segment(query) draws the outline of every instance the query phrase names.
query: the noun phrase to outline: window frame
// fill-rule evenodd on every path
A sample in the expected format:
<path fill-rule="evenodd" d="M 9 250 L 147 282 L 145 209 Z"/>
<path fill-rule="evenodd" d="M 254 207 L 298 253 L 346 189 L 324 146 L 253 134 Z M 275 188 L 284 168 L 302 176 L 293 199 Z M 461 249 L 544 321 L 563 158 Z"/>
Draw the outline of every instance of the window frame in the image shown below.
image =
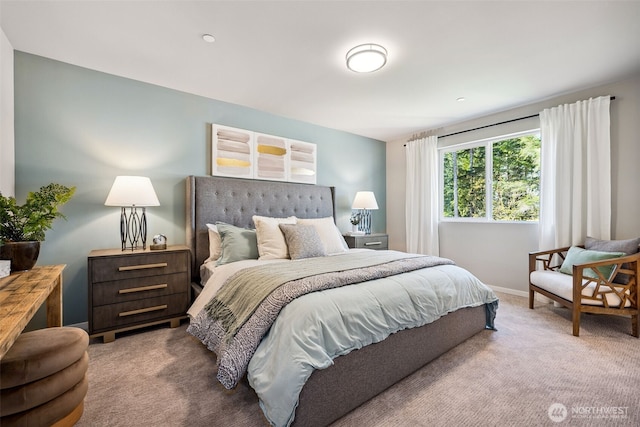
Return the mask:
<path fill-rule="evenodd" d="M 535 135 L 540 139 L 541 138 L 540 127 L 527 130 L 455 144 L 443 147 L 438 147 L 439 184 L 439 222 L 448 222 L 511 224 L 535 224 L 539 222 L 539 218 L 535 221 L 507 220 L 497 220 L 493 219 L 493 144 L 505 140 L 524 136 Z M 473 148 L 477 147 L 485 147 L 485 216 L 473 218 L 465 217 L 444 217 L 444 154 Z"/>

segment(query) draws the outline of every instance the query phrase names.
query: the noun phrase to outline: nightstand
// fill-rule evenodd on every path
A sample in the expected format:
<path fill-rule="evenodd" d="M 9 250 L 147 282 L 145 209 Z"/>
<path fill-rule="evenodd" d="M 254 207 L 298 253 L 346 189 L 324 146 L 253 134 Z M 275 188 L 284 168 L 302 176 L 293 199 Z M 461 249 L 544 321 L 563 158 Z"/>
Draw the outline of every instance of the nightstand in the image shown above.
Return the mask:
<path fill-rule="evenodd" d="M 384 250 L 388 249 L 388 235 L 381 233 L 374 233 L 367 235 L 344 235 L 344 238 L 349 248 L 363 248 L 380 250 Z"/>
<path fill-rule="evenodd" d="M 114 341 L 116 333 L 170 321 L 171 327 L 178 327 L 181 319 L 185 318 L 190 300 L 190 252 L 188 246 L 176 245 L 163 250 L 152 251 L 148 250 L 123 251 L 118 249 L 92 250 L 88 257 L 88 270 L 89 290 L 88 313 L 89 333 L 91 337 L 102 336 L 104 342 Z"/>

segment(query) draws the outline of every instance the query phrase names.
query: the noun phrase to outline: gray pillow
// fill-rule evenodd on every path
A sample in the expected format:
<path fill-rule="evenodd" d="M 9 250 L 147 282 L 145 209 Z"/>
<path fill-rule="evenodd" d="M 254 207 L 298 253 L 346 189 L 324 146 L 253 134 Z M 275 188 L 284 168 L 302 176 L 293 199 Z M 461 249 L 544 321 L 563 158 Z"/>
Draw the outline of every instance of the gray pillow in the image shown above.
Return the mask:
<path fill-rule="evenodd" d="M 290 258 L 293 260 L 306 258 L 326 256 L 327 254 L 324 246 L 316 229 L 313 225 L 291 224 L 278 224 L 284 236 L 288 247 Z"/>
<path fill-rule="evenodd" d="M 258 259 L 258 252 L 256 230 L 245 229 L 221 222 L 215 222 L 221 239 L 221 254 L 216 264 L 218 266 L 242 260 L 251 259 Z"/>
<path fill-rule="evenodd" d="M 590 237 L 586 237 L 585 242 L 585 249 L 609 252 L 623 252 L 628 255 L 637 253 L 640 243 L 640 238 L 621 240 L 601 240 Z"/>
<path fill-rule="evenodd" d="M 585 249 L 607 252 L 623 252 L 627 255 L 629 255 L 637 253 L 640 245 L 640 238 L 621 240 L 603 240 L 597 239 L 587 236 L 585 240 Z M 615 277 L 614 282 L 622 284 L 627 284 L 629 281 L 629 276 L 625 274 L 619 274 Z M 623 268 L 629 268 L 629 264 L 623 264 Z"/>

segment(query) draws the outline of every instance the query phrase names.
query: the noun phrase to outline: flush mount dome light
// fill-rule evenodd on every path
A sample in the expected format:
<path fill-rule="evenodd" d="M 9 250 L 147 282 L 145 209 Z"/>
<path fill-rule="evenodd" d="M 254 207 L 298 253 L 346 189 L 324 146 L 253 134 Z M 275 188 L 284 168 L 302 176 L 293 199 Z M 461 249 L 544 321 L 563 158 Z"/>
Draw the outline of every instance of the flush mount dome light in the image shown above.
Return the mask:
<path fill-rule="evenodd" d="M 203 33 L 202 38 L 205 42 L 212 43 L 216 42 L 215 41 L 215 37 L 213 35 L 209 34 L 204 34 Z"/>
<path fill-rule="evenodd" d="M 376 44 L 363 44 L 353 48 L 347 52 L 346 59 L 347 67 L 354 72 L 365 73 L 372 72 L 380 69 L 386 64 L 387 58 L 387 52 L 385 48 Z"/>

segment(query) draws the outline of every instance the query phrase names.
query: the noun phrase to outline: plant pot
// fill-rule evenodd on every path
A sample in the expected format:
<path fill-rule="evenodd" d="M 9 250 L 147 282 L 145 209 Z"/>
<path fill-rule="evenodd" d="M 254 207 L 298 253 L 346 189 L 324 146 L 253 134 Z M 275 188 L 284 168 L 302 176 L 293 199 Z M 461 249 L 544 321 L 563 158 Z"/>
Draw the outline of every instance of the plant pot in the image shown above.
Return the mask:
<path fill-rule="evenodd" d="M 11 261 L 11 272 L 28 270 L 32 269 L 36 263 L 39 255 L 40 245 L 40 241 L 25 241 L 21 242 L 6 242 L 0 245 L 0 259 L 9 260 Z"/>

